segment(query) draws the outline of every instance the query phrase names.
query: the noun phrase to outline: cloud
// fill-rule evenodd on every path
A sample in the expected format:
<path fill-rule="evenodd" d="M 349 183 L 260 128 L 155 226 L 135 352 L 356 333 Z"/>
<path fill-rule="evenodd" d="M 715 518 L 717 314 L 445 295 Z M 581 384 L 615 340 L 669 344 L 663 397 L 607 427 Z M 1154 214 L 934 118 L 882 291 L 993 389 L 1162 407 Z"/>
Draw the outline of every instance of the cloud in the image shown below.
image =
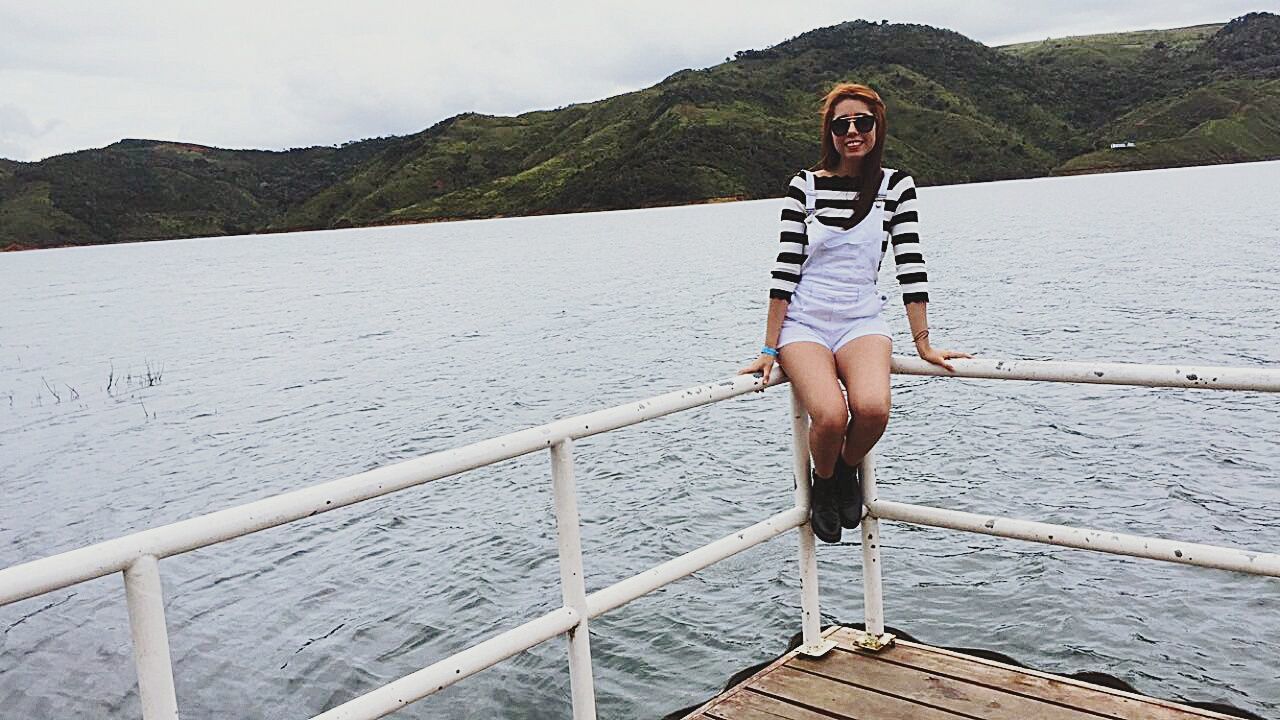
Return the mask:
<path fill-rule="evenodd" d="M 1252 9 L 1280 10 L 1280 2 L 1190 2 L 1174 0 L 1155 5 L 1135 0 L 1077 0 L 1069 5 L 1050 2 L 916 0 L 888 5 L 842 0 L 808 0 L 799 4 L 747 0 L 530 3 L 526 2 L 426 3 L 232 0 L 203 4 L 132 0 L 88 4 L 79 0 L 0 0 L 0 95 L 10 114 L 0 117 L 0 155 L 28 160 L 132 137 L 175 139 L 221 146 L 275 148 L 335 143 L 357 138 L 415 132 L 462 111 L 509 114 L 588 101 L 648 86 L 683 68 L 710 66 L 739 50 L 769 46 L 811 29 L 855 18 L 923 23 L 950 28 L 991 45 L 1072 34 L 1225 21 Z"/>
<path fill-rule="evenodd" d="M 0 157 L 27 157 L 34 142 L 43 138 L 59 127 L 61 123 L 58 119 L 48 119 L 38 124 L 31 119 L 29 115 L 20 108 L 10 104 L 0 104 Z"/>

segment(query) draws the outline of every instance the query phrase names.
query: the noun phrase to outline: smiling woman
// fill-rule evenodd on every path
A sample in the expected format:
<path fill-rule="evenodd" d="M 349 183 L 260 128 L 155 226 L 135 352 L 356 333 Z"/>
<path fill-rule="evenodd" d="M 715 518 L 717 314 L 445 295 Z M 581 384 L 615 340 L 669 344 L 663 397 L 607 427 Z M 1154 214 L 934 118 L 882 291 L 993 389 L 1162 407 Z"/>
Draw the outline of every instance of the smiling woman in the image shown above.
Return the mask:
<path fill-rule="evenodd" d="M 888 299 L 875 288 L 883 256 L 891 243 L 915 347 L 920 357 L 952 371 L 949 359 L 971 357 L 964 353 L 933 348 L 929 340 L 927 277 L 917 229 L 916 190 L 909 174 L 881 166 L 887 129 L 885 105 L 877 93 L 865 85 L 839 84 L 825 96 L 822 114 L 821 158 L 814 171 L 801 171 L 790 182 L 781 217 L 780 249 L 773 270 L 764 344 L 758 359 L 739 372 L 762 372 L 767 382 L 775 360 L 781 362 L 810 417 L 809 443 L 812 460 L 812 499 L 810 521 L 815 535 L 826 542 L 839 542 L 843 528 L 856 528 L 864 514 L 858 465 L 883 434 L 889 417 L 891 333 L 881 313 Z"/>

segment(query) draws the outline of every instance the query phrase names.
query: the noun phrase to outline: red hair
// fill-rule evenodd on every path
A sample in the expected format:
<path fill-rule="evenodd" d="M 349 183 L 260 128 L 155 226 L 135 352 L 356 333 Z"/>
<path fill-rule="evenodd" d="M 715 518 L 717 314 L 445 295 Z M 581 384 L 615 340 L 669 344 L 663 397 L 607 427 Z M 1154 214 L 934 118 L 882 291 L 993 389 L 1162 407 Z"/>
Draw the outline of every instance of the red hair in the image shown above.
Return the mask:
<path fill-rule="evenodd" d="M 887 128 L 885 104 L 876 91 L 863 84 L 841 83 L 834 86 L 824 97 L 822 109 L 822 140 L 820 161 L 814 168 L 835 172 L 840 166 L 841 156 L 833 140 L 831 128 L 836 104 L 847 99 L 861 100 L 870 107 L 876 121 L 875 141 L 871 150 L 864 157 L 859 172 L 858 194 L 851 221 L 854 225 L 868 214 L 878 192 L 882 177 L 882 160 Z"/>

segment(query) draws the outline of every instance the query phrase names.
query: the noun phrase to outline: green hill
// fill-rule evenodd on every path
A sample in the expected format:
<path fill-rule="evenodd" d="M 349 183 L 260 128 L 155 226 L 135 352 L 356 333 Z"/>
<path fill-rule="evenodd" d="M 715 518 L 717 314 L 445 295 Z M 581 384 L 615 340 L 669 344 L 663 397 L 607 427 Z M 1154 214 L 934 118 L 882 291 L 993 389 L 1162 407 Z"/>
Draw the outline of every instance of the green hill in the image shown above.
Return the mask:
<path fill-rule="evenodd" d="M 650 88 L 595 102 L 507 117 L 461 114 L 414 135 L 282 152 L 224 150 L 177 143 L 134 140 L 30 163 L 0 162 L 0 244 L 30 247 L 634 207 L 778 195 L 789 173 L 816 160 L 817 100 L 834 81 L 854 79 L 876 86 L 890 106 L 890 139 L 885 160 L 927 184 L 1280 158 L 1280 15 L 1253 13 L 1225 24 L 1069 38 L 991 48 L 950 31 L 923 26 L 854 21 L 809 32 L 766 49 L 745 51 L 713 68 L 680 71 Z M 1133 140 L 1135 147 L 1111 151 L 1110 142 Z"/>
<path fill-rule="evenodd" d="M 1096 150 L 1064 161 L 1054 172 L 1073 173 L 1124 170 L 1263 160 L 1280 158 L 1280 49 L 1280 16 L 1255 12 L 1221 26 L 1202 26 L 1174 31 L 1128 58 L 1124 78 L 1113 77 L 1113 87 L 1123 88 L 1127 101 L 1093 134 Z M 1089 82 L 1076 65 L 1068 82 L 1081 83 Z M 1110 142 L 1133 142 L 1136 147 L 1111 150 Z"/>
<path fill-rule="evenodd" d="M 463 115 L 401 141 L 356 173 L 286 215 L 276 228 L 300 227 L 318 221 L 327 226 L 644 206 L 726 198 L 766 197 L 777 194 L 790 169 L 813 163 L 816 100 L 834 81 L 854 75 L 876 86 L 894 107 L 889 162 L 911 167 L 921 182 L 953 182 L 1044 174 L 1073 142 L 1069 129 L 1056 115 L 1061 101 L 1040 88 L 1022 62 L 953 33 L 923 27 L 857 22 L 809 33 L 766 51 L 740 53 L 736 60 L 704 70 L 679 72 L 651 88 L 589 104 L 507 118 Z"/>
<path fill-rule="evenodd" d="M 1224 27 L 1220 23 L 1168 30 L 1153 30 L 1071 37 L 1005 46 L 1000 49 L 1018 57 L 1035 67 L 1042 80 L 1064 96 L 1076 101 L 1065 116 L 1076 126 L 1095 127 L 1116 117 L 1117 111 L 1186 87 L 1188 78 L 1187 66 L 1198 49 Z"/>
<path fill-rule="evenodd" d="M 1280 80 L 1266 81 L 1235 80 L 1211 83 L 1171 98 L 1164 98 L 1144 104 L 1105 126 L 1100 135 L 1133 141 L 1136 147 L 1117 150 L 1099 150 L 1072 158 L 1056 169 L 1060 173 L 1079 173 L 1249 161 L 1280 157 Z"/>
<path fill-rule="evenodd" d="M 325 147 L 283 152 L 224 150 L 189 144 L 125 139 L 106 148 L 56 156 L 35 164 L 11 163 L 9 178 L 0 175 L 0 245 L 15 243 L 36 247 L 206 235 L 240 234 L 261 231 L 284 212 L 336 182 L 384 148 L 389 141 L 375 140 L 352 144 L 339 149 Z"/>

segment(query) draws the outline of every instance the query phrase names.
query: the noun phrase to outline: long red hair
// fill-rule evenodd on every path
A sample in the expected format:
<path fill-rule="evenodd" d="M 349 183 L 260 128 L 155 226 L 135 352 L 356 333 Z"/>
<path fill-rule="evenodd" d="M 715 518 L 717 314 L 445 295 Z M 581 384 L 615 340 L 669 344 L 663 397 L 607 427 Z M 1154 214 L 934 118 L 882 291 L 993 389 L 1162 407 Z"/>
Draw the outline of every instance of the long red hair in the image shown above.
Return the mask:
<path fill-rule="evenodd" d="M 836 104 L 846 99 L 855 99 L 867 103 L 876 119 L 875 140 L 872 149 L 864 156 L 859 173 L 858 194 L 851 220 L 854 225 L 868 214 L 881 184 L 883 151 L 887 130 L 885 104 L 876 91 L 865 85 L 849 83 L 841 83 L 834 86 L 824 98 L 822 108 L 822 139 L 820 160 L 814 168 L 835 172 L 840 168 L 841 156 L 832 138 L 831 127 Z"/>

